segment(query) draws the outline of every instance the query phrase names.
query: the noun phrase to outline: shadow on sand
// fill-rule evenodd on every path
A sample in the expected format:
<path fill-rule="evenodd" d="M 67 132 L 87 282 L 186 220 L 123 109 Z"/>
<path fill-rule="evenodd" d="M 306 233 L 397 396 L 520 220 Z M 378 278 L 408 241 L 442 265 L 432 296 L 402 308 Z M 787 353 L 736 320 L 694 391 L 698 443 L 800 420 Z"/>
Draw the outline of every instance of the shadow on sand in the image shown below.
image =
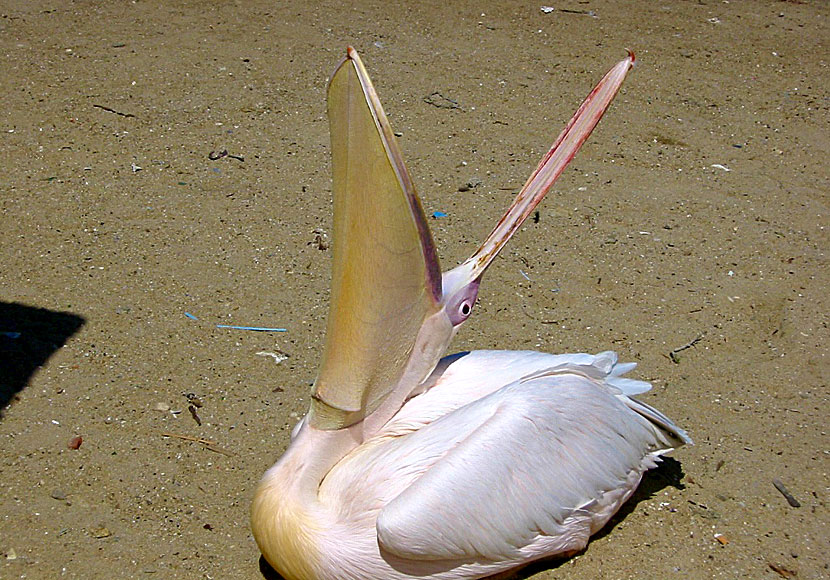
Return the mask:
<path fill-rule="evenodd" d="M 0 302 L 0 417 L 5 408 L 26 385 L 31 377 L 48 359 L 57 349 L 61 348 L 72 335 L 78 331 L 85 321 L 82 317 L 67 312 L 57 312 L 16 303 Z"/>
<path fill-rule="evenodd" d="M 639 503 L 648 500 L 667 487 L 673 487 L 681 490 L 686 487 L 682 482 L 684 475 L 681 463 L 670 457 L 664 457 L 658 467 L 645 473 L 640 484 L 635 492 L 603 528 L 591 538 L 591 541 L 609 534 L 617 524 L 634 511 Z M 532 576 L 546 570 L 554 570 L 568 561 L 570 557 L 555 557 L 535 562 L 515 572 L 510 572 L 492 577 L 501 580 L 526 580 Z M 267 562 L 261 555 L 259 561 L 260 572 L 265 580 L 285 580 Z"/>

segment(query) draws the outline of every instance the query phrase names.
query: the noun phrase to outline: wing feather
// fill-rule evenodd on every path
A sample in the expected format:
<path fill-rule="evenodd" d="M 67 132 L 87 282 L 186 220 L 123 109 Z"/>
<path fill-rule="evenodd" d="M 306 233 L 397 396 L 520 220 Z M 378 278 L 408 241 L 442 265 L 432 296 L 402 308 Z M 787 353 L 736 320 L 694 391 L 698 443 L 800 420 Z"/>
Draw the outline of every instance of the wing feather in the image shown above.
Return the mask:
<path fill-rule="evenodd" d="M 573 365 L 570 373 L 563 368 L 520 380 L 462 407 L 403 438 L 398 452 L 403 456 L 434 447 L 444 440 L 447 446 L 436 461 L 380 511 L 376 526 L 381 547 L 400 558 L 425 560 L 500 559 L 520 558 L 521 551 L 541 537 L 563 536 L 565 544 L 579 549 L 598 526 L 595 515 L 601 512 L 603 524 L 638 483 L 642 472 L 655 464 L 652 458 L 676 445 L 678 429 L 660 413 L 656 424 L 649 407 L 640 405 L 613 387 L 615 358 L 607 364 L 597 356 L 597 366 L 587 373 L 586 365 Z"/>

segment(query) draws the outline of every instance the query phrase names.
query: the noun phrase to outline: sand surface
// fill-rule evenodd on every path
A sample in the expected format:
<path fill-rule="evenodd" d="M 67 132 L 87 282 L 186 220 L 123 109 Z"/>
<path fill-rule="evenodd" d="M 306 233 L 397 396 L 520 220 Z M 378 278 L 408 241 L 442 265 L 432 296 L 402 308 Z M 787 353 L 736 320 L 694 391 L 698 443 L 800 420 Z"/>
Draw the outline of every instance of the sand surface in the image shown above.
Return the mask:
<path fill-rule="evenodd" d="M 495 348 L 572 352 L 614 349 L 655 387 L 644 399 L 674 418 L 697 441 L 647 478 L 638 494 L 581 556 L 526 572 L 533 579 L 828 578 L 828 565 L 828 226 L 828 4 L 822 0 L 621 2 L 565 0 L 544 14 L 540 3 L 456 2 L 383 3 L 175 2 L 67 2 L 8 0 L 0 6 L 0 150 L 3 160 L 0 194 L 0 578 L 167 578 L 260 579 L 263 574 L 246 519 L 254 485 L 287 445 L 290 428 L 306 411 L 324 336 L 330 269 L 331 198 L 325 84 L 348 43 L 360 50 L 399 138 L 426 212 L 448 214 L 429 221 L 444 265 L 457 264 L 483 239 L 587 91 L 630 47 L 639 61 L 606 118 L 540 209 L 538 223 L 528 222 L 487 274 L 477 312 L 458 335 L 452 350 Z M 283 334 L 217 329 L 215 324 L 285 327 Z M 771 482 L 778 478 L 801 505 L 793 508 Z"/>

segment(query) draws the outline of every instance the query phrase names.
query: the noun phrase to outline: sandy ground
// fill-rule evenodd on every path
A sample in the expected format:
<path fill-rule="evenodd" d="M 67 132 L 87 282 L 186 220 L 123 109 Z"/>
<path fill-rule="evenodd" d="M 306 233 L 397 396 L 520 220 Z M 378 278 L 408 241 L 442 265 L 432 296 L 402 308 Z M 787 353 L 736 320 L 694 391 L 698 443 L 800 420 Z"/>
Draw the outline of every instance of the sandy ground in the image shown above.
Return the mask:
<path fill-rule="evenodd" d="M 828 383 L 828 3 L 821 1 L 620 2 L 565 0 L 545 15 L 540 3 L 422 2 L 407 6 L 226 2 L 70 2 L 7 0 L 0 5 L 0 152 L 4 161 L 0 195 L 0 379 L 3 406 L 0 429 L 0 578 L 263 578 L 247 520 L 253 485 L 287 445 L 289 429 L 305 411 L 323 340 L 331 253 L 314 240 L 331 230 L 331 208 L 325 82 L 349 42 L 361 51 L 399 138 L 428 214 L 442 210 L 448 217 L 430 220 L 444 265 L 457 264 L 481 241 L 591 85 L 631 47 L 639 64 L 591 140 L 541 207 L 538 223 L 528 223 L 486 276 L 477 313 L 462 331 L 452 349 L 501 348 L 556 352 L 616 350 L 656 387 L 643 398 L 669 414 L 697 440 L 652 474 L 610 527 L 578 557 L 524 574 L 533 578 L 828 578 Z M 218 329 L 216 323 L 287 328 L 283 335 Z M 449 109 L 424 102 L 435 91 L 459 106 Z M 793 508 L 771 483 L 776 477 L 801 504 Z"/>

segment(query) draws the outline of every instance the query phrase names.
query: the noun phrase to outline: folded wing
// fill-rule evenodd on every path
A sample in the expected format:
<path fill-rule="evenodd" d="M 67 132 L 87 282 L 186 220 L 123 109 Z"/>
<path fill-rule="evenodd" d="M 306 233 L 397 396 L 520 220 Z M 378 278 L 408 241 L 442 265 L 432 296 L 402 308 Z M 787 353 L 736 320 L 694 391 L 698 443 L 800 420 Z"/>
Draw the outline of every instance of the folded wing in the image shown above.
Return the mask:
<path fill-rule="evenodd" d="M 509 385 L 438 420 L 405 438 L 403 454 L 435 449 L 442 441 L 447 445 L 433 465 L 381 510 L 376 527 L 381 548 L 401 558 L 420 560 L 519 559 L 527 555 L 522 551 L 540 542 L 566 550 L 583 548 L 588 536 L 603 525 L 636 486 L 643 471 L 654 466 L 655 457 L 688 440 L 685 434 L 661 414 L 651 417 L 651 407 L 643 406 L 606 382 L 620 381 L 611 363 L 604 378 L 593 377 L 582 368 L 558 369 Z"/>

